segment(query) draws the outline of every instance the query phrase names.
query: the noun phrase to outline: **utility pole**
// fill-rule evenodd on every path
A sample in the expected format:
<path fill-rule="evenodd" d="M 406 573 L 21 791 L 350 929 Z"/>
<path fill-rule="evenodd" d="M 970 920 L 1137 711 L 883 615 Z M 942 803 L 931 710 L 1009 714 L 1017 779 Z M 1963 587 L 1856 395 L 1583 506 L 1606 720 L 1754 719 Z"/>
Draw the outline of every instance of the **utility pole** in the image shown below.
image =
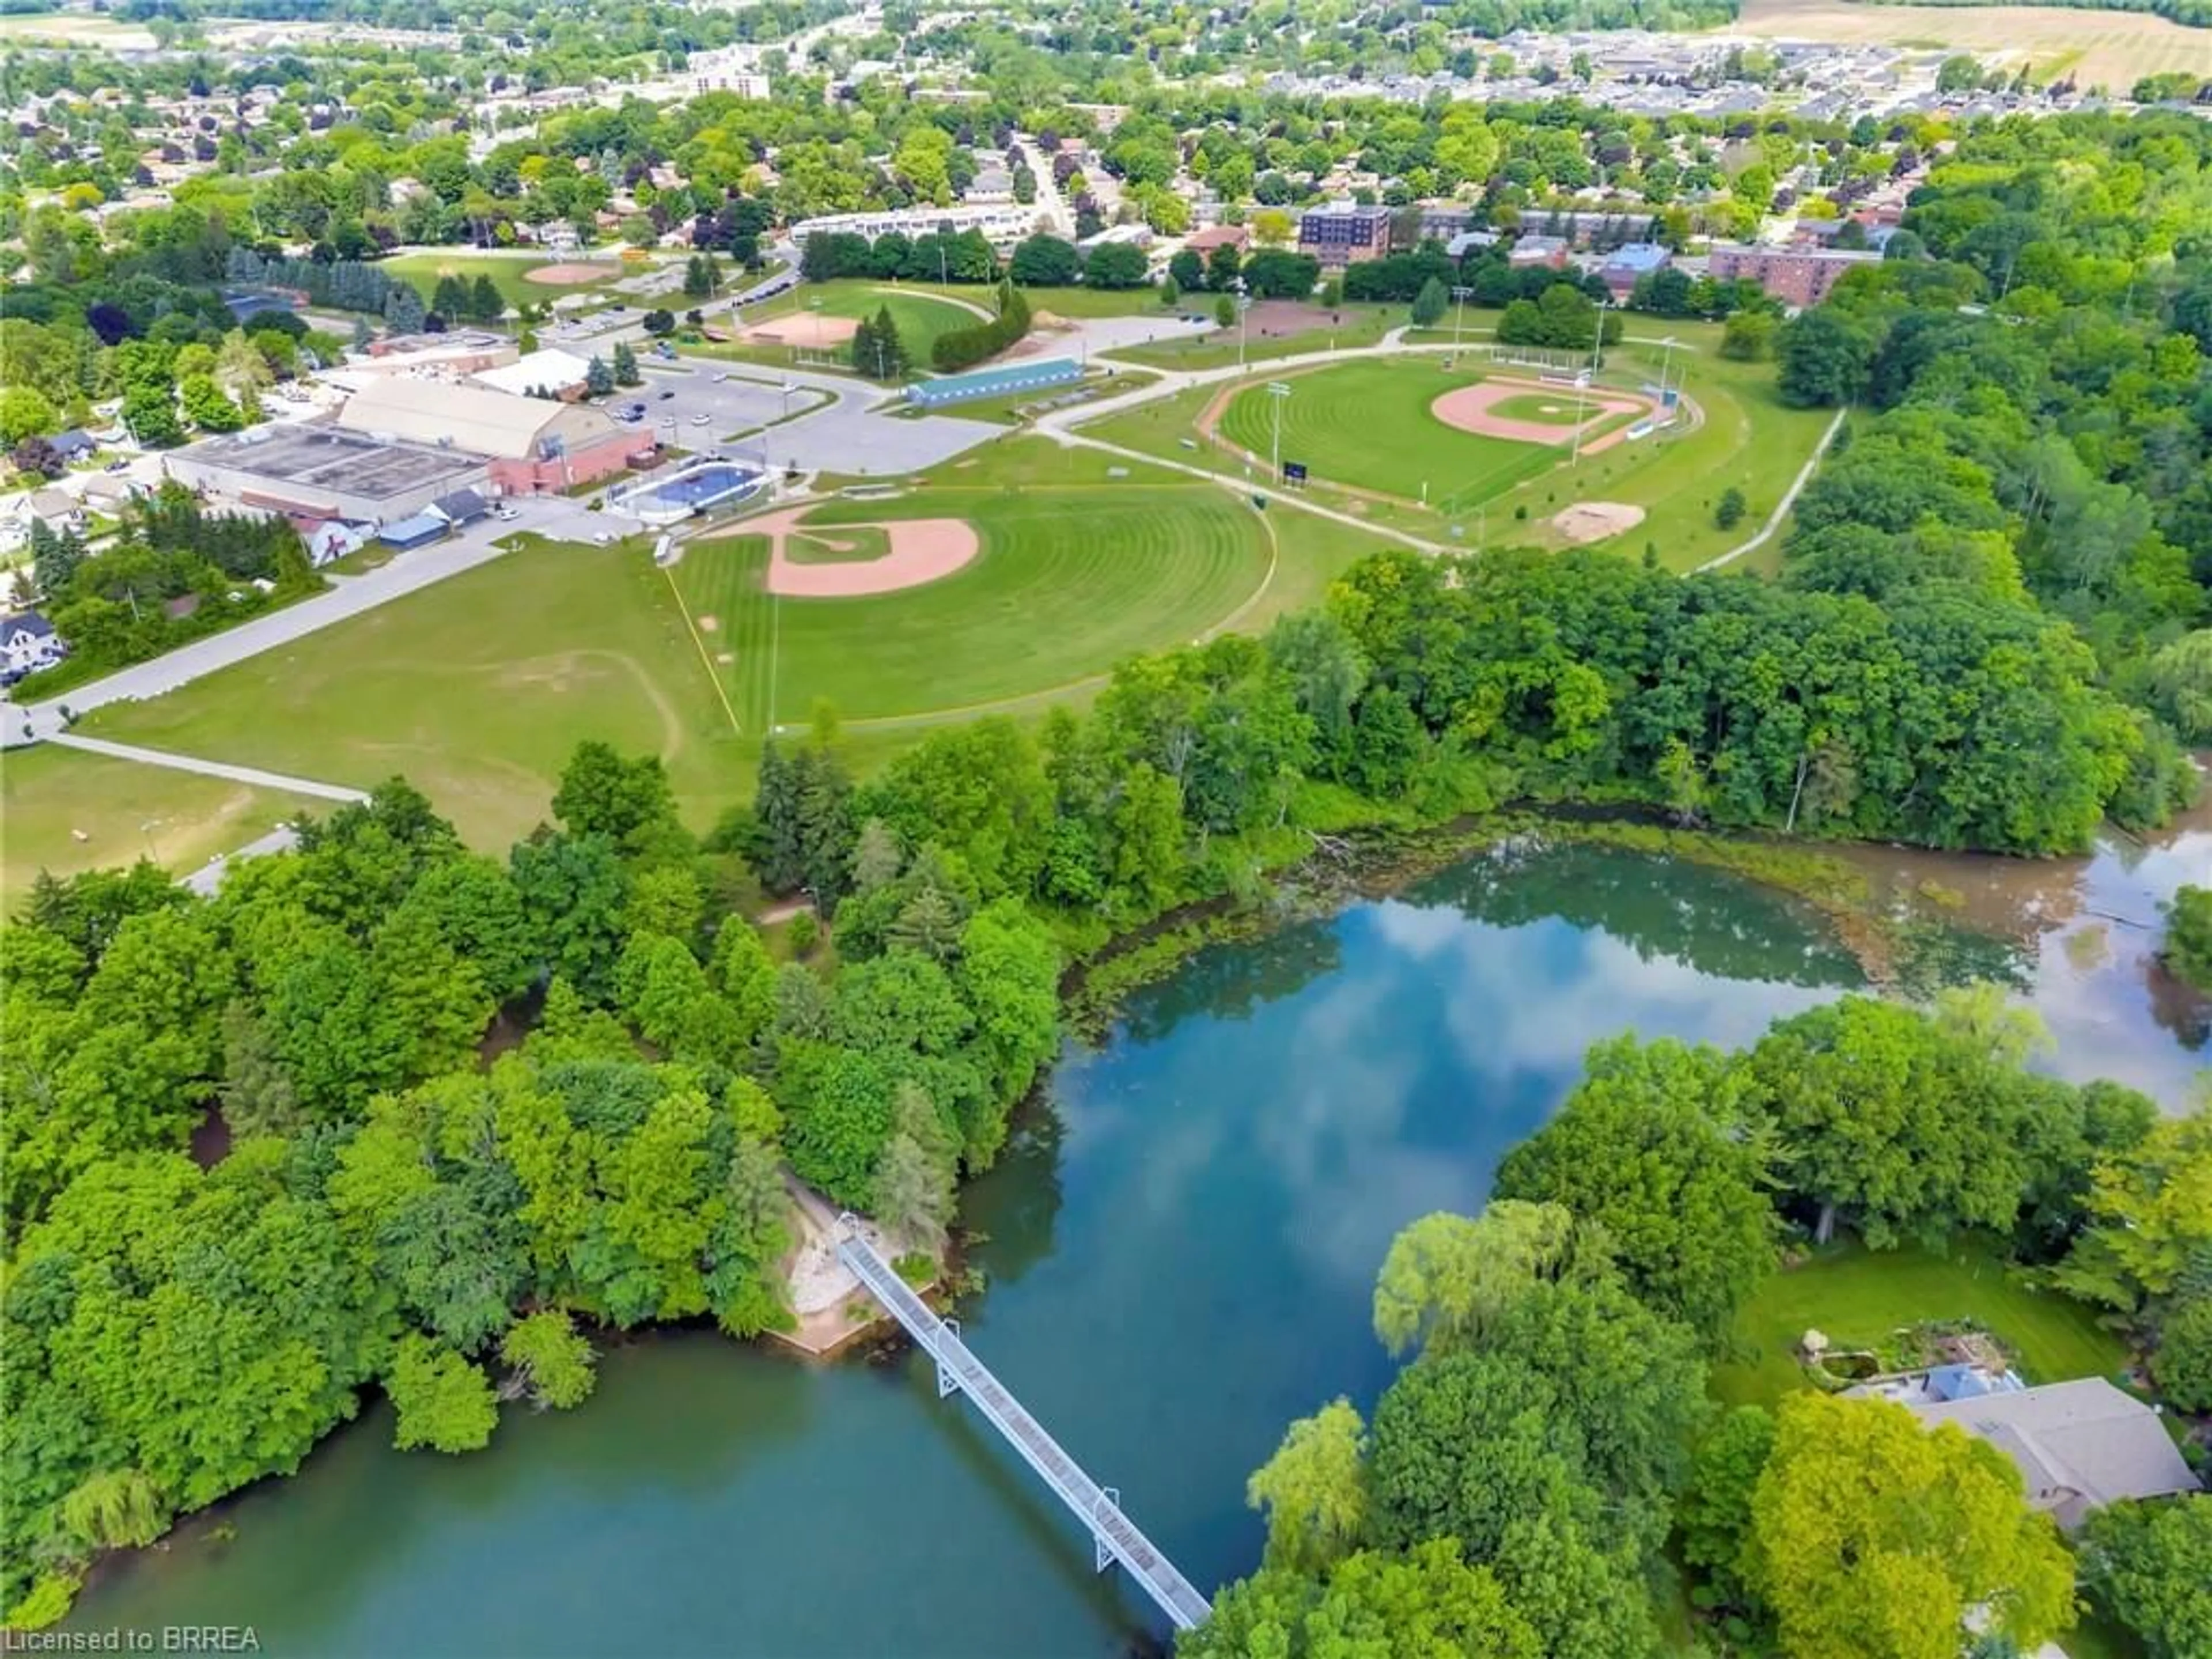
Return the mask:
<path fill-rule="evenodd" d="M 1247 293 L 1247 283 L 1240 274 L 1234 281 L 1239 326 L 1239 355 L 1238 364 L 1241 373 L 1246 367 L 1246 318 L 1249 303 Z"/>
<path fill-rule="evenodd" d="M 1461 350 L 1464 303 L 1471 292 L 1471 287 L 1455 284 L 1449 290 L 1455 303 L 1455 317 L 1453 349 L 1450 362 L 1455 367 Z"/>
<path fill-rule="evenodd" d="M 1284 403 L 1292 391 L 1290 384 L 1279 381 L 1270 381 L 1266 387 L 1273 405 L 1273 422 L 1272 460 L 1274 481 L 1279 484 L 1282 481 L 1280 451 L 1281 419 Z"/>

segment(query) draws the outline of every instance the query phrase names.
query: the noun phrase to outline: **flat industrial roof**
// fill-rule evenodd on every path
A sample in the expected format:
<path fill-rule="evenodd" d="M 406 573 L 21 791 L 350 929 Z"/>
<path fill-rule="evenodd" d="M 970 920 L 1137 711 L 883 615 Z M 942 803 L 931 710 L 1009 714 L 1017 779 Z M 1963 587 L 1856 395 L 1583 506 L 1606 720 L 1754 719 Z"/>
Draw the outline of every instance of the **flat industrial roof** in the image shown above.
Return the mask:
<path fill-rule="evenodd" d="M 324 423 L 268 426 L 204 441 L 176 453 L 180 459 L 251 473 L 281 484 L 346 494 L 379 500 L 439 484 L 441 494 L 483 473 L 483 463 L 477 456 L 425 445 L 382 441 Z"/>

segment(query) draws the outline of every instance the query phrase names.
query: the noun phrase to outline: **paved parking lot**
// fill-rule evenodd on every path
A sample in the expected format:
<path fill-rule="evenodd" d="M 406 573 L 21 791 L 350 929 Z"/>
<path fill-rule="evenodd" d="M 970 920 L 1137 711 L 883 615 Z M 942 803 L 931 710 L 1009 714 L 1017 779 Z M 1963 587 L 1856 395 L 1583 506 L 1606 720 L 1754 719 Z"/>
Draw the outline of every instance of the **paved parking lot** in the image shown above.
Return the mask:
<path fill-rule="evenodd" d="M 897 418 L 871 407 L 890 403 L 894 392 L 863 382 L 796 370 L 787 373 L 707 358 L 679 357 L 672 363 L 640 356 L 647 383 L 634 394 L 611 400 L 616 410 L 641 400 L 647 405 L 643 428 L 665 442 L 694 452 L 717 448 L 728 454 L 760 458 L 778 468 L 896 476 L 934 466 L 1005 432 L 1002 426 L 950 417 Z M 793 420 L 749 437 L 732 437 L 782 415 L 786 380 L 792 386 Z"/>

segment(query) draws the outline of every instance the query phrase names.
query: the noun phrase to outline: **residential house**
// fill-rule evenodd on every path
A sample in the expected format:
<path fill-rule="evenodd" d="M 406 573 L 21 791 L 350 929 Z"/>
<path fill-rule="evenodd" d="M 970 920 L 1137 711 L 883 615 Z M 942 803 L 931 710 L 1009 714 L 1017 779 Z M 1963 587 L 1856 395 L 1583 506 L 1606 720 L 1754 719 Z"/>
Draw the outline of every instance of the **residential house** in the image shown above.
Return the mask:
<path fill-rule="evenodd" d="M 0 684 L 12 684 L 26 675 L 58 664 L 68 654 L 68 647 L 48 619 L 33 610 L 0 618 Z"/>
<path fill-rule="evenodd" d="M 49 438 L 48 442 L 57 457 L 68 463 L 73 463 L 90 459 L 97 451 L 98 442 L 82 429 L 73 428 Z"/>
<path fill-rule="evenodd" d="M 2031 1506 L 2052 1515 L 2063 1529 L 2075 1531 L 2094 1510 L 2122 1499 L 2144 1499 L 2199 1492 L 2200 1486 L 2153 1408 L 2100 1376 L 2027 1389 L 1972 1393 L 1906 1406 L 1925 1425 L 1949 1422 L 2002 1450 L 2021 1470 Z"/>
<path fill-rule="evenodd" d="M 1568 246 L 1562 238 L 1547 235 L 1522 235 L 1515 241 L 1508 254 L 1508 265 L 1516 270 L 1543 267 L 1562 270 L 1567 263 Z"/>

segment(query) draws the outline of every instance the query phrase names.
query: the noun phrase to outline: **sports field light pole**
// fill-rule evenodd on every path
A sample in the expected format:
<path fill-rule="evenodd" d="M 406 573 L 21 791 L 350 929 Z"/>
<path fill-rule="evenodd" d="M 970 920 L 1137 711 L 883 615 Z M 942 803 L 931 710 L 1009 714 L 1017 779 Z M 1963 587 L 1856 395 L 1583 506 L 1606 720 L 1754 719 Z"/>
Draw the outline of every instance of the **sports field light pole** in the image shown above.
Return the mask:
<path fill-rule="evenodd" d="M 1238 366 L 1241 373 L 1246 367 L 1247 314 L 1249 310 L 1248 284 L 1241 275 L 1234 279 L 1239 326 L 1239 353 Z"/>
<path fill-rule="evenodd" d="M 1291 392 L 1291 385 L 1279 381 L 1270 381 L 1266 387 L 1273 404 L 1273 422 L 1272 459 L 1273 479 L 1279 484 L 1283 481 L 1280 457 L 1280 434 L 1283 404 Z"/>
<path fill-rule="evenodd" d="M 1672 352 L 1677 343 L 1674 336 L 1663 337 L 1662 343 L 1664 349 L 1660 388 L 1661 414 L 1669 416 L 1668 423 L 1672 424 L 1668 401 L 1668 380 Z"/>
<path fill-rule="evenodd" d="M 1462 349 L 1462 331 L 1465 301 L 1471 293 L 1471 287 L 1464 285 L 1454 285 L 1449 291 L 1455 303 L 1455 319 L 1453 349 L 1451 361 L 1455 367 Z"/>
<path fill-rule="evenodd" d="M 1609 301 L 1601 301 L 1599 305 L 1589 368 L 1585 377 L 1581 380 L 1577 386 L 1577 423 L 1571 465 L 1578 464 L 1584 426 L 1583 416 L 1589 380 L 1597 371 L 1605 324 Z"/>

